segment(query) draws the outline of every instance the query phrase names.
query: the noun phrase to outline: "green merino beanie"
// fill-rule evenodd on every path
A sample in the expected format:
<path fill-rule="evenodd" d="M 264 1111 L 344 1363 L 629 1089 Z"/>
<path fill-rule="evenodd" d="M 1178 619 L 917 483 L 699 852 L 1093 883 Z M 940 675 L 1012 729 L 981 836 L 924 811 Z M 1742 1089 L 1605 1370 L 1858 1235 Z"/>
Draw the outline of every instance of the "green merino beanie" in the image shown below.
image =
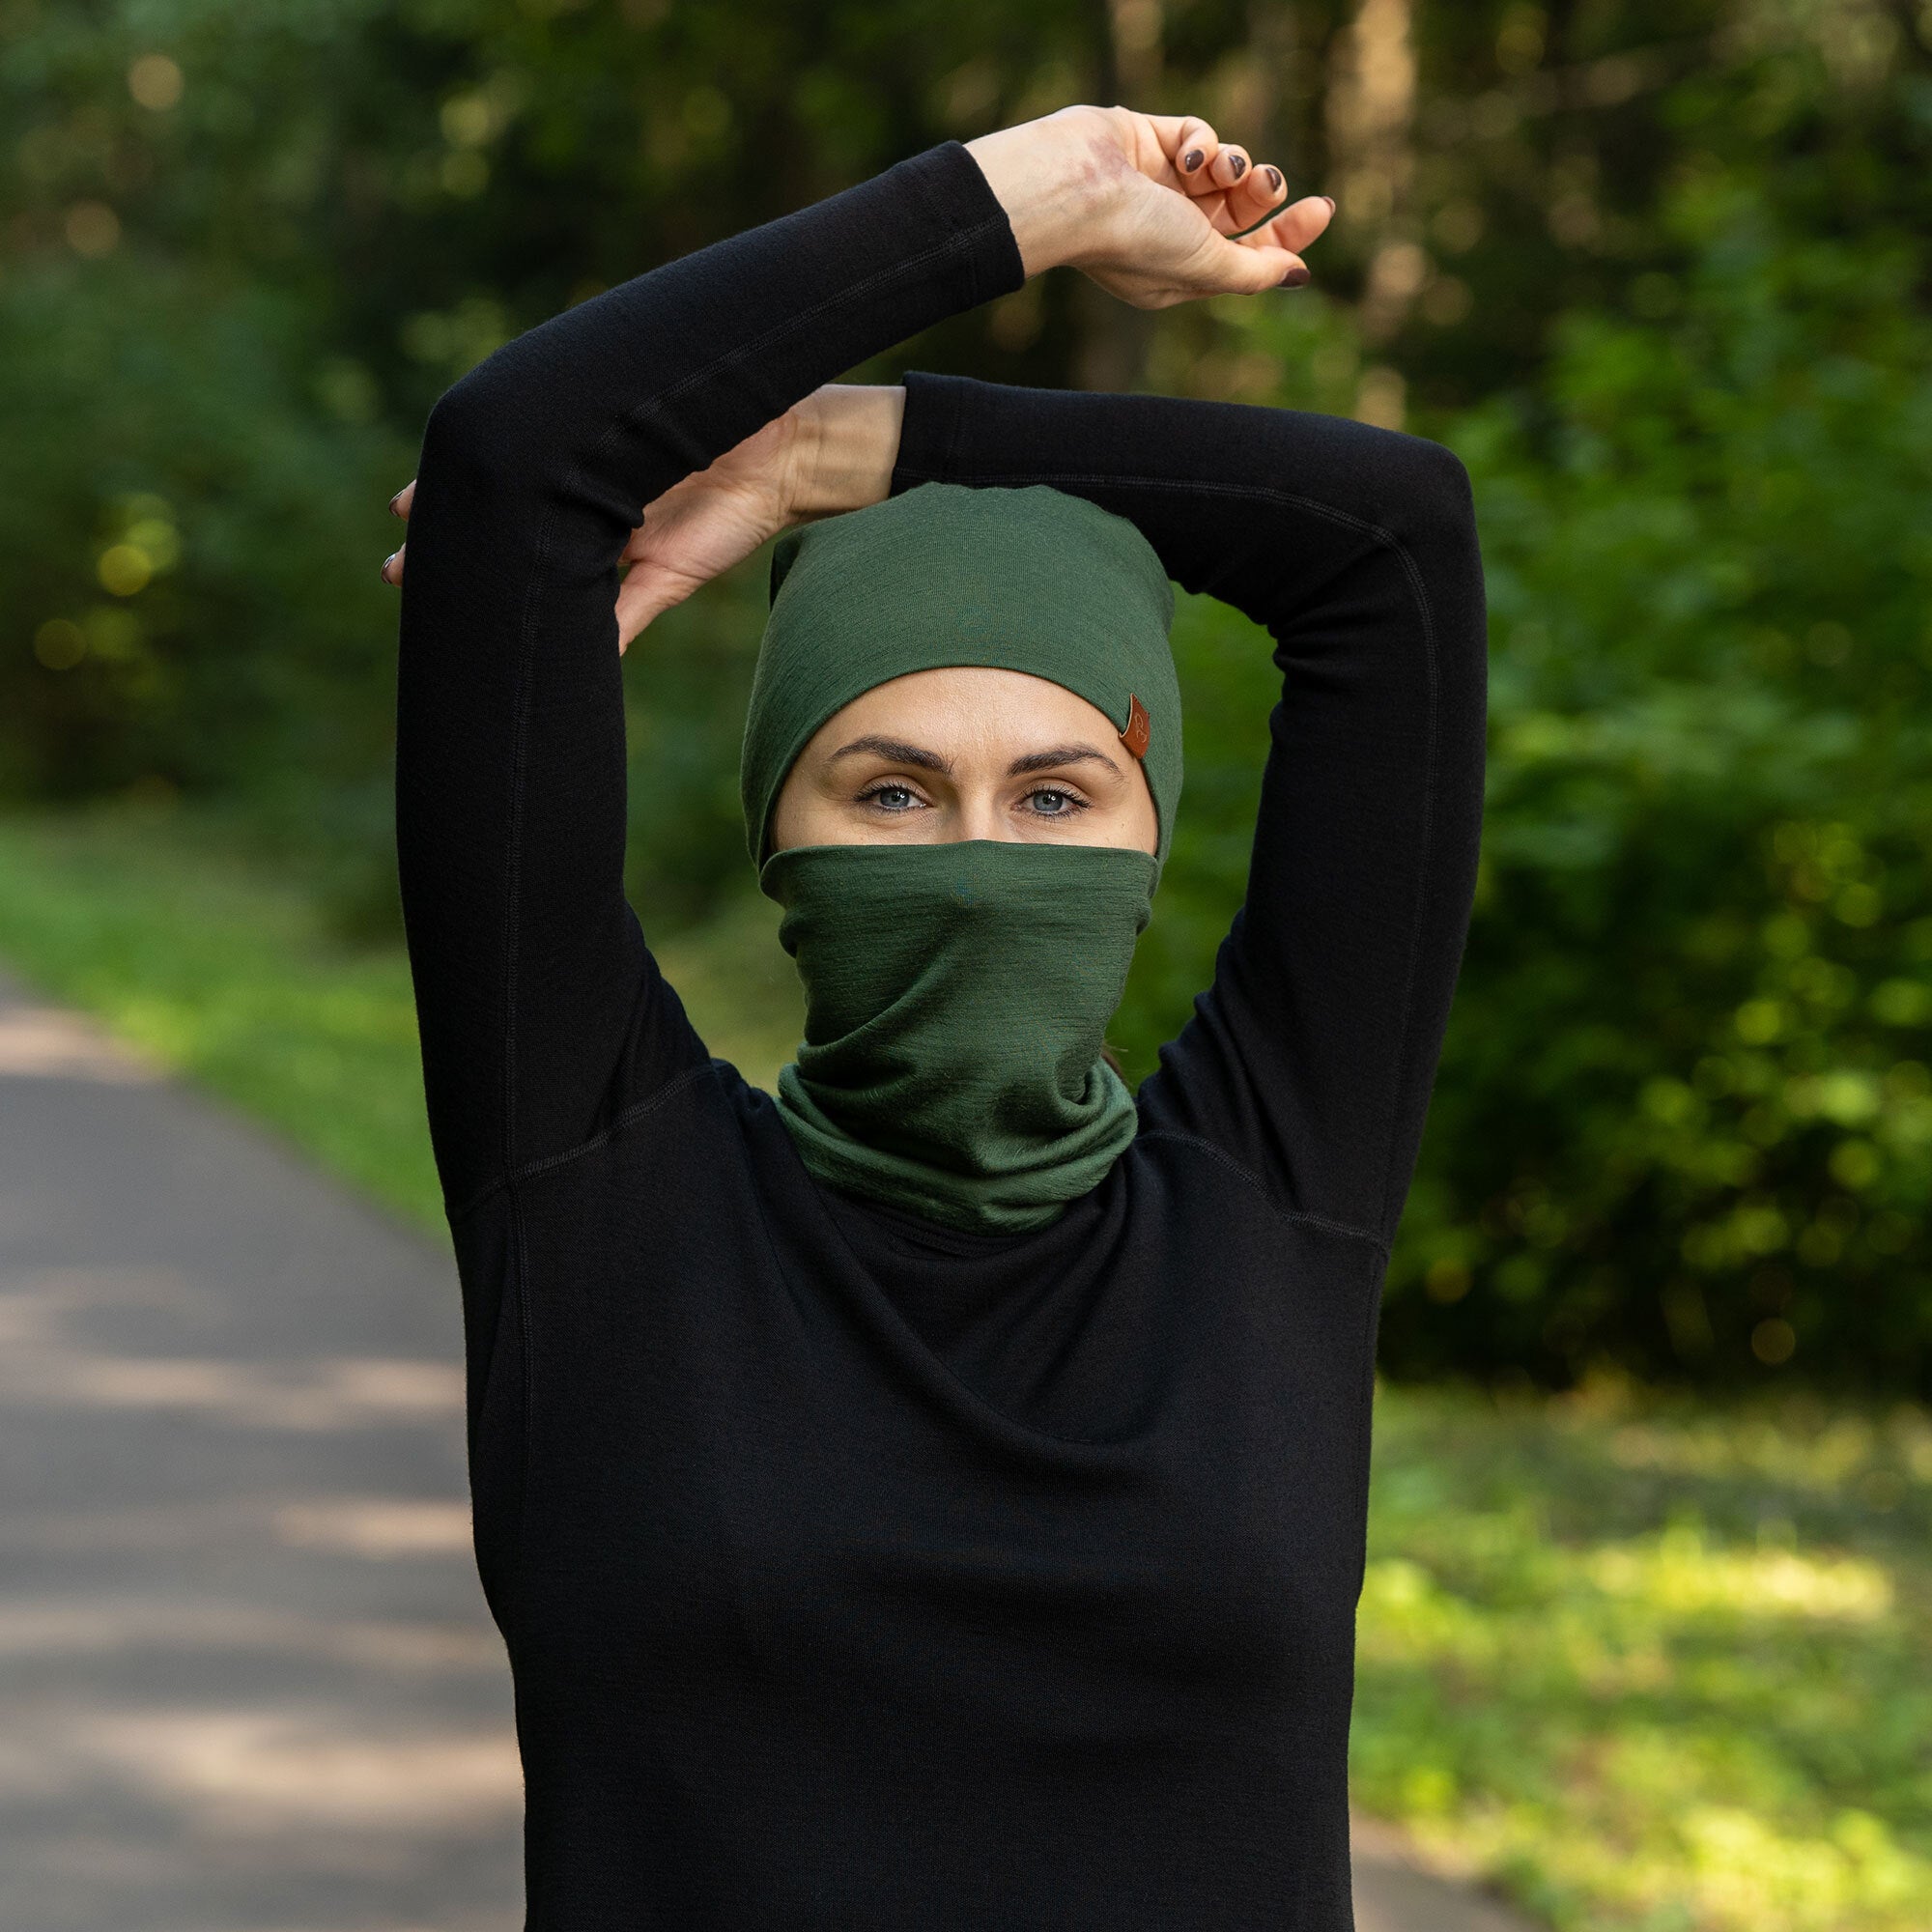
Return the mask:
<path fill-rule="evenodd" d="M 770 611 L 757 661 L 742 750 L 741 787 L 749 842 L 755 864 L 768 857 L 770 818 L 786 775 L 810 737 L 841 707 L 884 681 L 918 670 L 967 666 L 1010 669 L 1055 681 L 1105 713 L 1131 750 L 1144 721 L 1142 762 L 1158 817 L 1158 863 L 1166 859 L 1182 776 L 1180 700 L 1168 637 L 1174 610 L 1173 590 L 1156 554 L 1130 522 L 1048 486 L 981 489 L 930 481 L 876 504 L 788 531 L 775 548 Z"/>

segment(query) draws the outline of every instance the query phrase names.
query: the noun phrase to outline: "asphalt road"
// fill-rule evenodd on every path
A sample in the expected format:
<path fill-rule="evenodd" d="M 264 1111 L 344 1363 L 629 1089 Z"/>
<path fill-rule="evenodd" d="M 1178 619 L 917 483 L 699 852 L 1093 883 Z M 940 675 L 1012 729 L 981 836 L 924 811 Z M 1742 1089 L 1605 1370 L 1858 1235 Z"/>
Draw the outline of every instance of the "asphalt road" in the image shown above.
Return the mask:
<path fill-rule="evenodd" d="M 520 1786 L 506 1664 L 472 1570 L 463 1460 L 460 1327 L 453 1269 L 444 1251 L 361 1204 L 249 1126 L 0 978 L 0 1924 L 10 1932 L 510 1932 L 521 1926 Z M 1357 1834 L 1358 1932 L 1522 1932 L 1486 1902 L 1411 1870 L 1393 1838 L 1370 1827 Z"/>

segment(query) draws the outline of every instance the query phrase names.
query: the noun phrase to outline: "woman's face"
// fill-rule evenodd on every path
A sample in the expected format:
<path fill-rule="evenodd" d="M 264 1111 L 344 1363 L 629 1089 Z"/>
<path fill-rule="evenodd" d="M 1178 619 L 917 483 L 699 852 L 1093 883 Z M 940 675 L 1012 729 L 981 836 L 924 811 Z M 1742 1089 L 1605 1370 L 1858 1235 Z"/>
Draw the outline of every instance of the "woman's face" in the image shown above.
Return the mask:
<path fill-rule="evenodd" d="M 783 782 L 773 817 L 772 850 L 810 845 L 999 840 L 1122 847 L 1156 852 L 1158 821 L 1143 771 L 1102 711 L 1058 684 L 1024 673 L 985 668 L 954 668 L 913 672 L 878 685 L 839 710 L 811 737 Z"/>

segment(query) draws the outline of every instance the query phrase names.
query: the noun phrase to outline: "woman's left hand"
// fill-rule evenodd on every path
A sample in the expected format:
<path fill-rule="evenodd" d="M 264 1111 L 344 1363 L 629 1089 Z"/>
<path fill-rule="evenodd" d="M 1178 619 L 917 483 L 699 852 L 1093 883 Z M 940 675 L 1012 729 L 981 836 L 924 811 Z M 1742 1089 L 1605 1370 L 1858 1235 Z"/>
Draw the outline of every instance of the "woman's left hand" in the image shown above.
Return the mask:
<path fill-rule="evenodd" d="M 1310 274 L 1299 254 L 1327 227 L 1335 205 L 1324 195 L 1288 199 L 1285 176 L 1271 163 L 1253 164 L 1245 149 L 1225 141 L 1199 116 L 1152 116 L 1126 109 L 1077 105 L 965 143 L 1006 212 L 1027 274 L 1057 266 L 1073 266 L 1113 295 L 1142 308 L 1159 308 L 1201 298 L 1305 285 Z"/>

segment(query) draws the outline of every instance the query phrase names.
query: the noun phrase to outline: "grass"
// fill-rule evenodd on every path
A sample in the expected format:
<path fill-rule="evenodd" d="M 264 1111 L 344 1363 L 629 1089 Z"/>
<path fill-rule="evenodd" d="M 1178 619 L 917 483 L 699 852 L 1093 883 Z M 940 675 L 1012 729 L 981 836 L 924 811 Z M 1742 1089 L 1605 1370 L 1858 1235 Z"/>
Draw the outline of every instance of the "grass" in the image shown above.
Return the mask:
<path fill-rule="evenodd" d="M 0 819 L 0 955 L 39 989 L 99 1014 L 120 1037 L 264 1121 L 329 1170 L 429 1228 L 441 1227 L 440 1200 L 428 1146 L 407 965 L 399 950 L 357 948 L 334 938 L 308 893 L 261 865 L 250 866 L 219 837 L 185 834 L 164 813 L 120 810 L 72 818 Z"/>
<path fill-rule="evenodd" d="M 1353 1787 L 1361 1808 L 1403 1824 L 1443 1867 L 1485 1880 L 1567 1932 L 1923 1932 L 1932 1912 L 1932 1419 L 1911 1407 L 1879 1412 L 1805 1400 L 1719 1409 L 1603 1384 L 1559 1401 L 1384 1388 L 1378 1398 L 1368 1570 L 1360 1611 Z M 343 942 L 300 885 L 191 821 L 123 813 L 0 821 L 0 954 L 50 994 L 94 1009 L 123 1036 L 260 1118 L 343 1178 L 436 1231 L 442 1223 L 425 1137 L 407 972 L 398 950 Z M 797 1001 L 760 901 L 660 949 L 713 1050 L 768 1083 L 796 1036 Z"/>
<path fill-rule="evenodd" d="M 1361 1606 L 1353 1786 L 1362 1808 L 1403 1822 L 1449 1867 L 1483 1875 L 1565 1932 L 1926 1932 L 1932 1909 L 1932 1419 L 1909 1406 L 1873 1414 L 1808 1401 L 1719 1409 L 1605 1385 L 1563 1400 L 1493 1404 L 1465 1394 L 1385 1390 L 1378 1406 L 1369 1566 Z"/>

